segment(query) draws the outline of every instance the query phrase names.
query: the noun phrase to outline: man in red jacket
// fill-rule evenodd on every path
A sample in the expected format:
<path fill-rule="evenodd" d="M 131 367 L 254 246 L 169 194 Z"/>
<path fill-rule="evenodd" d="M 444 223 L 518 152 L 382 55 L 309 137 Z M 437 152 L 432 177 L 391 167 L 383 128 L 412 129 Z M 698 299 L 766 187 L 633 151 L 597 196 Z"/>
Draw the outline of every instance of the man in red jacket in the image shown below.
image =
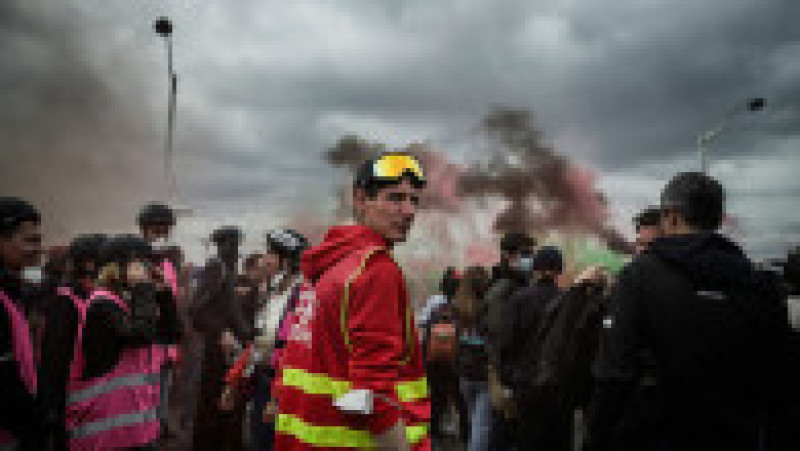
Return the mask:
<path fill-rule="evenodd" d="M 301 293 L 292 320 L 288 343 L 282 361 L 277 389 L 279 410 L 276 426 L 276 450 L 363 448 L 430 450 L 427 428 L 430 417 L 430 404 L 421 351 L 414 328 L 413 313 L 401 270 L 392 257 L 392 246 L 405 240 L 414 220 L 425 178 L 417 158 L 402 154 L 386 154 L 363 164 L 354 182 L 353 201 L 357 225 L 331 227 L 323 243 L 305 253 L 300 266 L 308 284 Z"/>

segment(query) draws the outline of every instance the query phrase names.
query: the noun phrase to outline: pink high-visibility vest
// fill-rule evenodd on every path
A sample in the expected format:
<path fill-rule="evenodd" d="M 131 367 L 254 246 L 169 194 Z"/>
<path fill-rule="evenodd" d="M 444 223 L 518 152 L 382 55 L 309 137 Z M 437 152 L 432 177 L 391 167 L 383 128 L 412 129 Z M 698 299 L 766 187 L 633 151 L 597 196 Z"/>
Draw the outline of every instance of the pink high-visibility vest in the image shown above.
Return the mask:
<path fill-rule="evenodd" d="M 160 424 L 157 413 L 159 402 L 159 373 L 163 358 L 161 353 L 153 352 L 153 346 L 124 349 L 116 365 L 107 374 L 87 380 L 81 378 L 84 362 L 82 339 L 89 307 L 98 298 L 108 298 L 127 313 L 129 307 L 113 293 L 103 290 L 94 291 L 88 300 L 79 299 L 69 289 L 63 288 L 58 292 L 72 299 L 80 316 L 75 342 L 75 350 L 67 385 L 66 426 L 69 439 L 69 450 L 115 449 L 146 445 L 156 440 L 160 431 Z"/>
<path fill-rule="evenodd" d="M 19 308 L 4 291 L 0 290 L 0 299 L 5 309 L 10 320 L 13 357 L 19 368 L 20 376 L 28 392 L 35 396 L 37 389 L 37 379 L 36 366 L 34 356 L 34 350 L 28 323 L 23 313 Z M 13 449 L 17 441 L 10 432 L 0 428 L 0 449 Z M 9 408 L 9 406 L 2 408 Z"/>

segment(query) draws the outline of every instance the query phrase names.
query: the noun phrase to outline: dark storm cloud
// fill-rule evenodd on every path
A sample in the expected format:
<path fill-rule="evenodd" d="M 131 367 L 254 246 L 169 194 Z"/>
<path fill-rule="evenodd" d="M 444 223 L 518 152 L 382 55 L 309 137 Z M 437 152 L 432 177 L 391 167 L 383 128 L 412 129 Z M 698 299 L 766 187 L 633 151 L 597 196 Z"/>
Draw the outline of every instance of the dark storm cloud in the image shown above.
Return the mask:
<path fill-rule="evenodd" d="M 153 18 L 166 13 L 175 20 L 176 66 L 179 73 L 177 147 L 180 180 L 189 202 L 213 201 L 281 206 L 291 190 L 331 196 L 335 175 L 322 159 L 323 152 L 346 132 L 397 145 L 428 139 L 437 147 L 468 142 L 447 152 L 475 157 L 481 151 L 469 134 L 494 105 L 528 109 L 557 152 L 600 168 L 606 176 L 643 175 L 643 183 L 657 187 L 675 170 L 693 168 L 695 135 L 719 121 L 726 109 L 753 95 L 767 97 L 766 111 L 738 117 L 714 145 L 713 156 L 761 165 L 751 184 L 733 186 L 733 192 L 766 192 L 788 199 L 798 187 L 794 177 L 771 177 L 770 168 L 781 168 L 782 162 L 761 163 L 760 156 L 778 155 L 798 164 L 797 152 L 790 152 L 800 131 L 800 31 L 794 22 L 800 15 L 800 2 L 789 0 L 665 0 L 499 1 L 457 0 L 371 0 L 282 2 L 202 0 L 79 1 L 13 0 L 0 3 L 0 121 L 3 192 L 16 191 L 40 198 L 56 195 L 80 200 L 57 205 L 64 210 L 87 204 L 124 216 L 137 202 L 158 193 L 163 132 L 163 49 L 150 28 Z M 757 211 L 779 223 L 796 221 L 787 208 Z"/>
<path fill-rule="evenodd" d="M 3 2 L 0 11 L 0 124 L 1 145 L 0 188 L 4 193 L 23 196 L 38 204 L 45 214 L 45 228 L 52 236 L 63 240 L 76 230 L 94 230 L 125 227 L 131 223 L 135 206 L 155 193 L 147 189 L 148 183 L 159 179 L 151 177 L 152 124 L 148 122 L 148 105 L 138 100 L 136 96 L 116 91 L 112 81 L 122 79 L 128 81 L 131 90 L 141 89 L 143 85 L 120 66 L 119 55 L 113 55 L 100 67 L 88 56 L 87 47 L 94 31 L 91 23 L 82 24 L 69 5 L 12 0 Z"/>

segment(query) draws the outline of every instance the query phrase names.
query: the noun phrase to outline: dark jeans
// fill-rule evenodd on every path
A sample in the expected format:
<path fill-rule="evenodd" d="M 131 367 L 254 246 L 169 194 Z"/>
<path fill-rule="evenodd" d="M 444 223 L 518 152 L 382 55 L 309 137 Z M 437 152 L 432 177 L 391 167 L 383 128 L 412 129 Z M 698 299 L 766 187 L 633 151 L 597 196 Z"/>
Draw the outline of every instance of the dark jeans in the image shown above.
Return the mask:
<path fill-rule="evenodd" d="M 503 416 L 503 413 L 496 410 L 492 410 L 492 416 L 490 433 L 489 448 L 492 451 L 509 451 L 514 450 L 514 424 L 513 420 L 507 419 Z"/>
<path fill-rule="evenodd" d="M 268 368 L 256 367 L 254 374 L 255 379 L 250 420 L 251 442 L 251 449 L 254 451 L 270 451 L 273 449 L 275 428 L 274 422 L 265 423 L 263 420 L 263 412 L 265 407 L 271 398 L 271 387 L 272 379 L 271 375 L 272 371 Z"/>
<path fill-rule="evenodd" d="M 459 388 L 459 379 L 452 365 L 444 364 L 428 363 L 428 375 L 431 403 L 431 439 L 438 440 L 442 438 L 442 421 L 445 413 L 450 406 L 454 405 L 459 417 L 459 438 L 465 443 L 469 437 L 469 413 Z"/>

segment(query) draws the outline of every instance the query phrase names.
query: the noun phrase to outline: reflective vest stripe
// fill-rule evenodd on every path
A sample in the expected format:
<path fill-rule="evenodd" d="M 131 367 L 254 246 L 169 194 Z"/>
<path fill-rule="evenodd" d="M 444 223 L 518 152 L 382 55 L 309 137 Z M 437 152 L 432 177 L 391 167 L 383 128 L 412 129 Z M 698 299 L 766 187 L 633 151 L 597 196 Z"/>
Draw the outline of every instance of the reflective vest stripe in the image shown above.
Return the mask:
<path fill-rule="evenodd" d="M 375 448 L 370 435 L 367 431 L 355 430 L 341 426 L 318 426 L 307 423 L 300 418 L 296 416 L 285 414 L 279 414 L 276 424 L 276 431 L 293 436 L 301 441 L 315 446 L 332 447 Z"/>
<path fill-rule="evenodd" d="M 280 413 L 276 423 L 277 432 L 290 435 L 303 442 L 314 446 L 323 447 L 377 448 L 369 431 L 357 430 L 341 426 L 318 426 L 309 424 L 297 416 Z M 409 445 L 415 445 L 427 437 L 428 429 L 427 425 L 413 425 L 406 427 L 406 437 Z"/>
<path fill-rule="evenodd" d="M 349 333 L 348 319 L 349 317 L 349 303 L 351 286 L 364 270 L 370 257 L 381 251 L 385 251 L 385 248 L 369 248 L 365 253 L 358 268 L 348 277 L 344 284 L 343 293 L 340 306 L 340 325 L 344 345 L 348 352 L 352 352 L 352 344 Z M 407 304 L 405 318 L 405 339 L 408 346 L 408 353 L 405 357 L 403 363 L 407 363 L 410 359 L 414 352 L 414 336 L 415 330 L 413 326 L 413 317 L 411 309 Z"/>
<path fill-rule="evenodd" d="M 417 444 L 423 440 L 428 436 L 428 424 L 419 424 L 417 425 L 406 426 L 406 437 L 408 444 L 413 446 Z"/>
<path fill-rule="evenodd" d="M 399 400 L 404 403 L 417 401 L 428 397 L 428 382 L 426 377 L 422 377 L 422 378 L 412 381 L 405 382 L 397 384 L 396 390 Z"/>
<path fill-rule="evenodd" d="M 114 378 L 102 383 L 98 383 L 82 390 L 75 391 L 69 394 L 67 400 L 67 404 L 75 404 L 127 387 L 135 387 L 151 385 L 156 385 L 160 382 L 158 373 L 152 373 L 150 374 L 132 374 Z"/>
<path fill-rule="evenodd" d="M 287 367 L 282 370 L 282 385 L 293 387 L 308 394 L 317 395 L 328 395 L 334 397 L 338 397 L 344 395 L 352 389 L 352 384 L 348 381 L 335 379 L 323 374 L 310 373 L 300 369 Z M 394 387 L 399 399 L 403 403 L 417 401 L 428 397 L 428 384 L 426 376 L 413 381 L 399 383 Z"/>
<path fill-rule="evenodd" d="M 282 371 L 282 385 L 289 386 L 299 389 L 305 393 L 317 395 L 328 395 L 336 397 L 342 396 L 351 390 L 352 386 L 350 382 L 342 380 L 337 380 L 325 375 L 310 373 L 300 369 L 292 368 L 284 368 Z"/>
<path fill-rule="evenodd" d="M 158 413 L 156 409 L 152 410 L 128 413 L 119 415 L 80 425 L 80 426 L 69 431 L 70 438 L 77 439 L 87 436 L 94 435 L 111 430 L 142 423 L 158 421 Z"/>
<path fill-rule="evenodd" d="M 364 255 L 359 266 L 347 279 L 344 285 L 343 292 L 343 296 L 341 301 L 340 314 L 340 325 L 343 336 L 343 340 L 345 347 L 348 351 L 352 351 L 352 345 L 349 334 L 349 327 L 347 322 L 349 315 L 349 301 L 350 287 L 355 280 L 363 271 L 370 257 L 383 249 L 381 248 L 371 248 Z"/>

